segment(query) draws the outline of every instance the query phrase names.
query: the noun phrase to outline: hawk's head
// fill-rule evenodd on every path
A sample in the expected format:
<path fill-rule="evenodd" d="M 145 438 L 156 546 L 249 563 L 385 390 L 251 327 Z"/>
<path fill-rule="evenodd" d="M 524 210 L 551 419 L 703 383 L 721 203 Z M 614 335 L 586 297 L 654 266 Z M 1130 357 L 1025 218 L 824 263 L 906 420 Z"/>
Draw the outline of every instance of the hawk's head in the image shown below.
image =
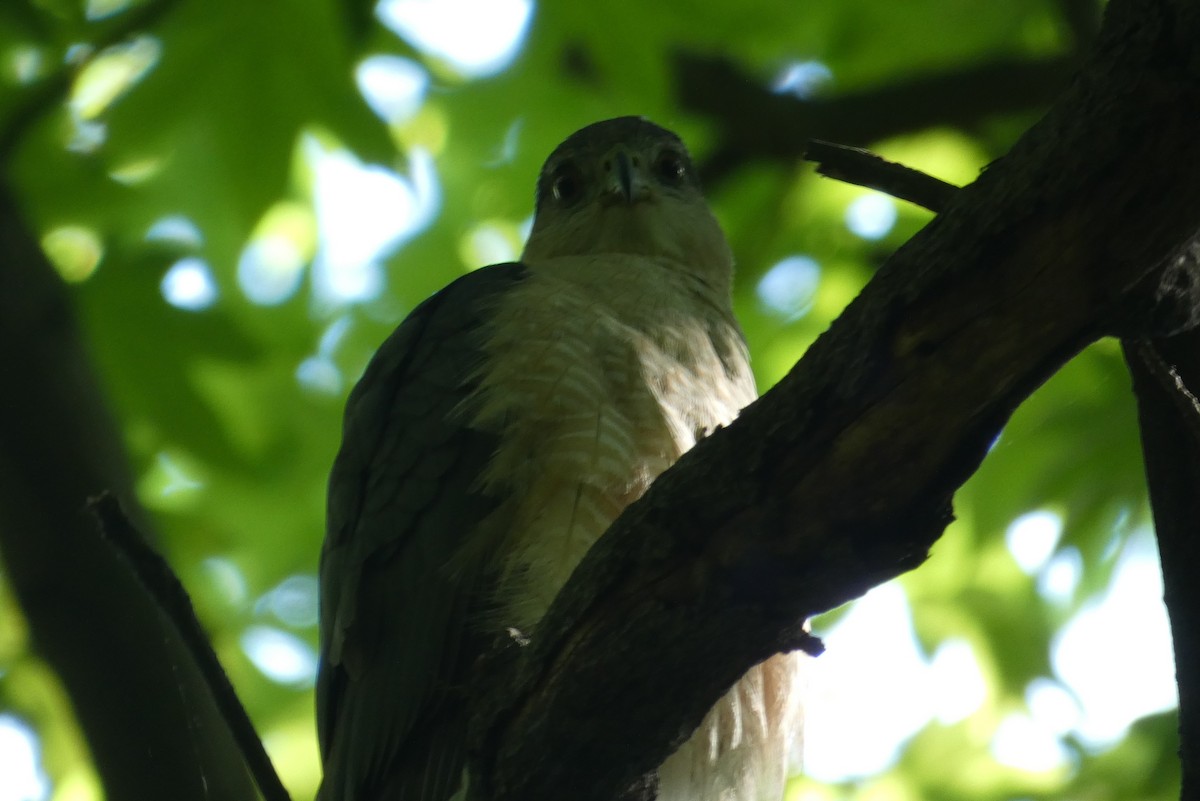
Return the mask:
<path fill-rule="evenodd" d="M 535 222 L 522 259 L 531 260 L 606 253 L 624 253 L 669 259 L 703 272 L 715 269 L 728 274 L 732 263 L 729 248 L 704 199 L 694 167 L 684 144 L 675 134 L 640 117 L 622 117 L 589 125 L 570 136 L 551 153 L 544 165 L 537 183 Z"/>

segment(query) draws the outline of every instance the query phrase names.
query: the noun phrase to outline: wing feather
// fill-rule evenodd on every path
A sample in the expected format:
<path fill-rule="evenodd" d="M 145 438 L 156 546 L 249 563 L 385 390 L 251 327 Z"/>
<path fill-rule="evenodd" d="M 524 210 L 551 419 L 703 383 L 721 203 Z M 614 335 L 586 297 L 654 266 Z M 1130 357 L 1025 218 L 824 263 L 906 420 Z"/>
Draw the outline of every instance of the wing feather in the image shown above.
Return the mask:
<path fill-rule="evenodd" d="M 487 552 L 462 547 L 501 499 L 485 496 L 479 478 L 496 450 L 495 436 L 468 428 L 460 407 L 472 390 L 481 365 L 483 326 L 498 297 L 524 276 L 520 263 L 487 267 L 459 279 L 418 307 L 382 345 L 347 402 L 342 445 L 330 476 L 326 540 L 321 559 L 321 665 L 317 683 L 318 731 L 326 774 L 320 796 L 325 801 L 446 801 L 459 785 L 464 760 L 466 655 L 478 652 L 470 641 L 485 634 L 472 624 L 487 596 Z"/>

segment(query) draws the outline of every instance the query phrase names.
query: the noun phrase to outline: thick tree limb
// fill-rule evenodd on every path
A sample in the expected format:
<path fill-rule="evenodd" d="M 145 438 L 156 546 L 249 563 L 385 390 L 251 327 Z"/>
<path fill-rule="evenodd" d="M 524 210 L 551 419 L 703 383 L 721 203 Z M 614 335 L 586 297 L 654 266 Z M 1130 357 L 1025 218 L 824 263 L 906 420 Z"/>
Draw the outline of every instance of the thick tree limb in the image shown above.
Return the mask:
<path fill-rule="evenodd" d="M 526 648 L 511 648 L 497 666 L 498 698 L 478 717 L 473 791 L 489 799 L 612 799 L 660 761 L 747 666 L 802 639 L 797 621 L 858 596 L 866 589 L 920 564 L 950 518 L 950 496 L 974 470 L 1016 405 L 1082 347 L 1105 333 L 1134 325 L 1122 306 L 1156 283 L 1200 227 L 1200 62 L 1200 7 L 1187 0 L 1112 0 L 1095 54 L 1059 104 L 891 260 L 791 374 L 731 426 L 701 443 L 627 512 L 585 559 Z"/>

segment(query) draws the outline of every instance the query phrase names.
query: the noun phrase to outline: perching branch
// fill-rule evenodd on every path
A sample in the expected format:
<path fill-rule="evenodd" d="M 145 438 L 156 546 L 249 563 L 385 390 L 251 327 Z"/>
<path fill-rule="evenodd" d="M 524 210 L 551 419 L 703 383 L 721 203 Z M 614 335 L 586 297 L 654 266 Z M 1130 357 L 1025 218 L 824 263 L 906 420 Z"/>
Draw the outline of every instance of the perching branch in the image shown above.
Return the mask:
<path fill-rule="evenodd" d="M 788 376 L 733 424 L 702 442 L 621 517 L 584 560 L 525 649 L 513 646 L 495 669 L 498 690 L 474 722 L 473 793 L 487 799 L 612 799 L 662 760 L 745 669 L 773 653 L 799 644 L 798 620 L 836 606 L 921 563 L 951 517 L 951 496 L 976 468 L 1011 413 L 1034 389 L 1083 347 L 1109 331 L 1155 330 L 1156 309 L 1141 307 L 1177 266 L 1177 253 L 1200 226 L 1200 63 L 1193 55 L 1200 36 L 1200 7 L 1188 0 L 1112 0 L 1095 52 L 1060 103 L 896 255 Z"/>

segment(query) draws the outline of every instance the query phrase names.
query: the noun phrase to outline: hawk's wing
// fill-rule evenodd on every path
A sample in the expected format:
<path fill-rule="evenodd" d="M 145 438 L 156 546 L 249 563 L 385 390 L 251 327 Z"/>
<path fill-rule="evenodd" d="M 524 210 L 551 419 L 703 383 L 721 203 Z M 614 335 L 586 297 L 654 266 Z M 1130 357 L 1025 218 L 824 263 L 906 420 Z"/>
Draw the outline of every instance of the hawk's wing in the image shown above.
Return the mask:
<path fill-rule="evenodd" d="M 499 295 L 523 277 L 520 263 L 485 267 L 458 280 L 415 309 L 380 348 L 350 396 L 346 411 L 342 445 L 330 477 L 326 539 L 321 558 L 321 663 L 317 686 L 318 730 L 325 770 L 323 801 L 444 801 L 456 790 L 463 768 L 466 714 L 461 686 L 476 650 L 467 642 L 483 634 L 472 625 L 472 608 L 482 601 L 486 554 L 461 547 L 498 502 L 481 494 L 478 478 L 495 451 L 495 436 L 468 428 L 460 406 L 471 391 L 481 363 L 482 325 Z"/>

